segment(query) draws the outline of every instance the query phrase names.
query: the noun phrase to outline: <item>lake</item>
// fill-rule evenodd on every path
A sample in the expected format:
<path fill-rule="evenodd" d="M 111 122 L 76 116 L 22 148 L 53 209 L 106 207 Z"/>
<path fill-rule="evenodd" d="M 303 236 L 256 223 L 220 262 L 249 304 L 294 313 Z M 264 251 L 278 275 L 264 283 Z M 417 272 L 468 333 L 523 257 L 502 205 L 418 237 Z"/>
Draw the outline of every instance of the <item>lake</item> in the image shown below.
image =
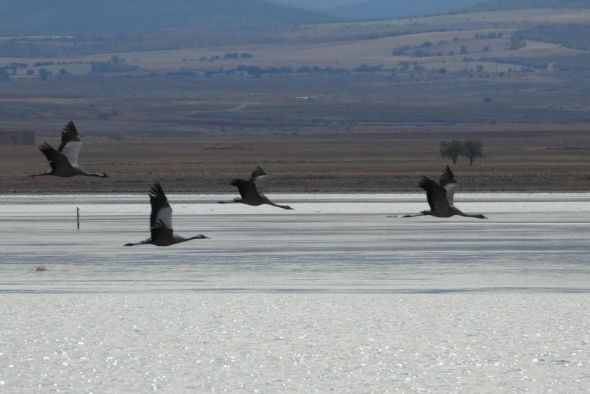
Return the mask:
<path fill-rule="evenodd" d="M 293 206 L 295 210 L 216 204 L 232 195 L 170 195 L 175 231 L 184 237 L 202 233 L 211 238 L 163 248 L 151 246 L 122 247 L 148 237 L 149 200 L 146 195 L 3 195 L 0 204 L 0 307 L 4 316 L 0 324 L 0 390 L 27 392 L 200 392 L 204 391 L 283 392 L 524 392 L 589 392 L 590 274 L 590 193 L 481 193 L 457 195 L 457 206 L 466 212 L 483 213 L 490 219 L 402 217 L 428 208 L 421 194 L 270 195 L 275 201 Z M 81 211 L 81 229 L 76 230 L 76 207 Z"/>

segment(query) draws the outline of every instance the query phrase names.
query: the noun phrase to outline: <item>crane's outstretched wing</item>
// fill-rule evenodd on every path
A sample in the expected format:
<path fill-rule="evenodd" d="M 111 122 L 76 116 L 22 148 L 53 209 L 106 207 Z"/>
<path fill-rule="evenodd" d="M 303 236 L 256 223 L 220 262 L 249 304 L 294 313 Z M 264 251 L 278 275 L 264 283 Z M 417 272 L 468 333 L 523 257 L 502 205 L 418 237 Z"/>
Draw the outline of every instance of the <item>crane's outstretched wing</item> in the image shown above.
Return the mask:
<path fill-rule="evenodd" d="M 250 181 L 256 182 L 258 180 L 262 178 L 267 176 L 267 173 L 261 168 L 263 167 L 258 166 L 251 174 Z"/>
<path fill-rule="evenodd" d="M 62 129 L 61 142 L 58 151 L 64 154 L 69 161 L 72 166 L 78 167 L 78 158 L 79 152 L 81 148 L 81 141 L 77 130 L 73 122 L 71 121 Z"/>
<path fill-rule="evenodd" d="M 60 152 L 47 143 L 45 141 L 38 149 L 44 154 L 48 161 L 53 171 L 56 171 L 60 167 L 71 167 L 69 160 Z"/>
<path fill-rule="evenodd" d="M 450 205 L 454 205 L 454 196 L 457 186 L 457 181 L 454 175 L 448 165 L 444 171 L 440 178 L 440 186 L 444 188 L 446 192 L 447 196 L 447 200 Z"/>
<path fill-rule="evenodd" d="M 423 177 L 419 185 L 423 189 L 425 190 L 427 195 L 427 199 L 432 211 L 442 213 L 448 211 L 449 207 L 446 190 L 435 182 L 427 177 Z"/>
<path fill-rule="evenodd" d="M 159 228 L 162 224 L 172 232 L 172 209 L 168 202 L 167 198 L 159 182 L 156 182 L 150 190 L 149 194 L 151 207 L 150 224 L 150 229 Z"/>
<path fill-rule="evenodd" d="M 248 200 L 255 196 L 259 196 L 259 193 L 257 189 L 256 184 L 252 181 L 248 181 L 236 179 L 231 182 L 231 186 L 236 186 L 240 195 L 243 200 Z"/>

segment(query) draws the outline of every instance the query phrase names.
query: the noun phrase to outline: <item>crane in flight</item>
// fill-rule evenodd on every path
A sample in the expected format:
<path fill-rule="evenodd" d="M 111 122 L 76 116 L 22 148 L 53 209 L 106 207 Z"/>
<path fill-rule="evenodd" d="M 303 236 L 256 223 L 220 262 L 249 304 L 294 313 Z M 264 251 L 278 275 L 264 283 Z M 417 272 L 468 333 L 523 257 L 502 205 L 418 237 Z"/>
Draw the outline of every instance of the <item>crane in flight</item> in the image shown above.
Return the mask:
<path fill-rule="evenodd" d="M 440 178 L 439 184 L 427 177 L 423 177 L 419 184 L 420 187 L 425 190 L 427 196 L 427 200 L 431 210 L 425 210 L 418 214 L 406 215 L 403 218 L 429 215 L 442 218 L 448 218 L 456 215 L 481 219 L 487 219 L 483 214 L 468 214 L 463 212 L 454 206 L 454 196 L 457 185 L 457 181 L 449 166 L 447 166 Z"/>
<path fill-rule="evenodd" d="M 46 176 L 51 175 L 61 177 L 86 176 L 106 178 L 107 174 L 103 172 L 91 173 L 87 171 L 79 165 L 78 160 L 79 153 L 82 145 L 79 134 L 73 122 L 69 121 L 63 129 L 61 135 L 61 143 L 57 150 L 45 141 L 38 149 L 46 156 L 51 169 L 44 173 L 31 175 L 32 177 L 41 176 Z"/>
<path fill-rule="evenodd" d="M 221 204 L 234 203 L 240 203 L 253 206 L 258 206 L 266 204 L 288 210 L 292 210 L 293 208 L 287 205 L 280 205 L 273 202 L 267 197 L 258 191 L 256 182 L 268 174 L 259 166 L 252 172 L 249 180 L 234 179 L 230 184 L 238 188 L 238 191 L 241 197 L 237 197 L 232 201 L 220 201 Z"/>
<path fill-rule="evenodd" d="M 209 238 L 201 234 L 189 238 L 185 238 L 174 234 L 172 227 L 172 209 L 164 192 L 159 182 L 156 182 L 152 187 L 149 193 L 151 207 L 150 224 L 151 237 L 145 240 L 137 243 L 128 243 L 123 246 L 134 246 L 147 244 L 151 244 L 157 246 L 168 246 L 196 239 L 207 239 Z"/>

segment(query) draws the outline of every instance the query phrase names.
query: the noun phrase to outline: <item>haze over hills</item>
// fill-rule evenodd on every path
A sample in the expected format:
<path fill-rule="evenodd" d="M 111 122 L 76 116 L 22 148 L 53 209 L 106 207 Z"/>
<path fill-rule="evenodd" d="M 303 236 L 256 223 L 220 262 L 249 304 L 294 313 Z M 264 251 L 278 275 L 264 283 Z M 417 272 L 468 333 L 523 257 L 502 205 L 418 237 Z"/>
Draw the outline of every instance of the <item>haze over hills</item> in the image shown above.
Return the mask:
<path fill-rule="evenodd" d="M 491 10 L 514 9 L 539 8 L 590 8 L 590 0 L 488 0 L 469 8 L 470 10 L 477 11 Z"/>
<path fill-rule="evenodd" d="M 258 0 L 171 0 L 164 2 L 157 0 L 87 0 L 83 1 L 71 0 L 56 0 L 50 3 L 43 0 L 22 0 L 18 2 L 11 0 L 0 0 L 0 34 L 96 34 L 151 31 L 165 29 L 188 27 L 195 25 L 227 26 L 264 24 L 305 23 L 317 22 L 331 20 L 328 16 L 319 13 L 273 4 Z"/>
<path fill-rule="evenodd" d="M 514 9 L 539 8 L 590 8 L 590 0 L 413 0 L 290 0 L 267 0 L 273 3 L 312 10 L 318 10 L 342 18 L 355 20 L 395 18 L 441 14 L 451 12 Z"/>
<path fill-rule="evenodd" d="M 271 3 L 273 3 L 295 7 L 309 9 L 317 9 L 322 10 L 331 8 L 340 7 L 356 4 L 365 3 L 368 1 L 366 0 L 267 0 Z"/>
<path fill-rule="evenodd" d="M 123 33 L 139 33 L 173 29 L 197 27 L 206 32 L 208 27 L 212 27 L 217 33 L 242 27 L 269 25 L 283 26 L 348 19 L 352 20 L 381 19 L 440 14 L 465 10 L 475 11 L 505 9 L 554 7 L 571 8 L 590 8 L 590 0 L 483 0 L 398 0 L 325 0 L 321 1 L 301 0 L 171 0 L 163 3 L 158 0 L 129 0 L 125 1 L 111 0 L 56 0 L 50 4 L 43 0 L 0 0 L 0 34 L 80 34 L 97 35 Z"/>
<path fill-rule="evenodd" d="M 481 0 L 425 0 L 403 1 L 381 0 L 374 0 L 366 2 L 340 7 L 331 8 L 326 11 L 331 14 L 350 19 L 378 19 L 428 15 L 452 12 L 461 10 L 475 5 L 481 2 Z"/>

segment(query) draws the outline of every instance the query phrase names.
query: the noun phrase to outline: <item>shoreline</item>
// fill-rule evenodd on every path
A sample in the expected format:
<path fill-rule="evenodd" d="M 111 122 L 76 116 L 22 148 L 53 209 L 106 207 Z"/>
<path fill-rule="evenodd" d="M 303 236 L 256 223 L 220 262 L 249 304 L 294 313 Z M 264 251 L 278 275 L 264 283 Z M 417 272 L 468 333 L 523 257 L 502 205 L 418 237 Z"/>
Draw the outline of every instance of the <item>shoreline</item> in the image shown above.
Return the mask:
<path fill-rule="evenodd" d="M 340 192 L 336 193 L 328 192 L 278 192 L 264 193 L 278 199 L 289 199 L 293 200 L 324 202 L 335 201 L 355 203 L 383 202 L 390 199 L 392 203 L 401 202 L 426 202 L 426 195 L 422 191 L 410 192 Z M 457 200 L 465 202 L 472 201 L 480 201 L 510 199 L 515 199 L 525 201 L 533 201 L 540 198 L 588 199 L 590 200 L 590 191 L 569 190 L 549 191 L 537 191 L 533 192 L 508 190 L 510 191 L 467 191 L 456 194 Z M 4 203 L 15 203 L 17 198 L 29 199 L 29 202 L 25 201 L 20 203 L 26 204 L 37 199 L 42 199 L 53 197 L 60 199 L 115 197 L 125 200 L 129 198 L 134 199 L 143 199 L 149 192 L 131 192 L 87 192 L 77 193 L 73 192 L 63 193 L 0 193 L 0 197 L 4 197 L 5 201 L 0 201 L 0 206 Z M 229 199 L 239 195 L 235 193 L 222 192 L 216 193 L 181 192 L 173 190 L 166 194 L 175 199 L 181 198 L 194 199 L 196 203 L 210 203 Z"/>
<path fill-rule="evenodd" d="M 403 194 L 424 194 L 423 190 L 418 188 L 412 189 L 400 188 L 348 189 L 341 189 L 337 190 L 329 189 L 318 189 L 316 188 L 307 190 L 290 188 L 272 188 L 272 190 L 263 190 L 262 192 L 267 195 L 279 194 L 300 195 L 318 194 L 327 195 L 356 194 L 371 194 L 380 195 Z M 144 194 L 148 193 L 149 188 L 152 183 L 146 182 L 143 189 L 138 188 L 128 189 L 115 189 L 107 190 L 103 189 L 75 188 L 65 191 L 57 189 L 41 190 L 20 189 L 10 190 L 0 190 L 0 196 L 15 196 L 22 195 L 26 196 L 37 195 L 112 195 L 139 194 Z M 498 188 L 482 188 L 458 189 L 457 195 L 466 194 L 497 193 L 508 193 L 559 194 L 563 193 L 580 194 L 590 193 L 590 187 L 582 187 L 586 185 L 582 185 L 578 188 L 531 188 L 510 189 Z M 179 195 L 237 195 L 237 191 L 227 190 L 214 190 L 204 191 L 198 188 L 190 189 L 182 187 L 179 188 L 172 183 L 166 183 L 167 193 Z"/>

